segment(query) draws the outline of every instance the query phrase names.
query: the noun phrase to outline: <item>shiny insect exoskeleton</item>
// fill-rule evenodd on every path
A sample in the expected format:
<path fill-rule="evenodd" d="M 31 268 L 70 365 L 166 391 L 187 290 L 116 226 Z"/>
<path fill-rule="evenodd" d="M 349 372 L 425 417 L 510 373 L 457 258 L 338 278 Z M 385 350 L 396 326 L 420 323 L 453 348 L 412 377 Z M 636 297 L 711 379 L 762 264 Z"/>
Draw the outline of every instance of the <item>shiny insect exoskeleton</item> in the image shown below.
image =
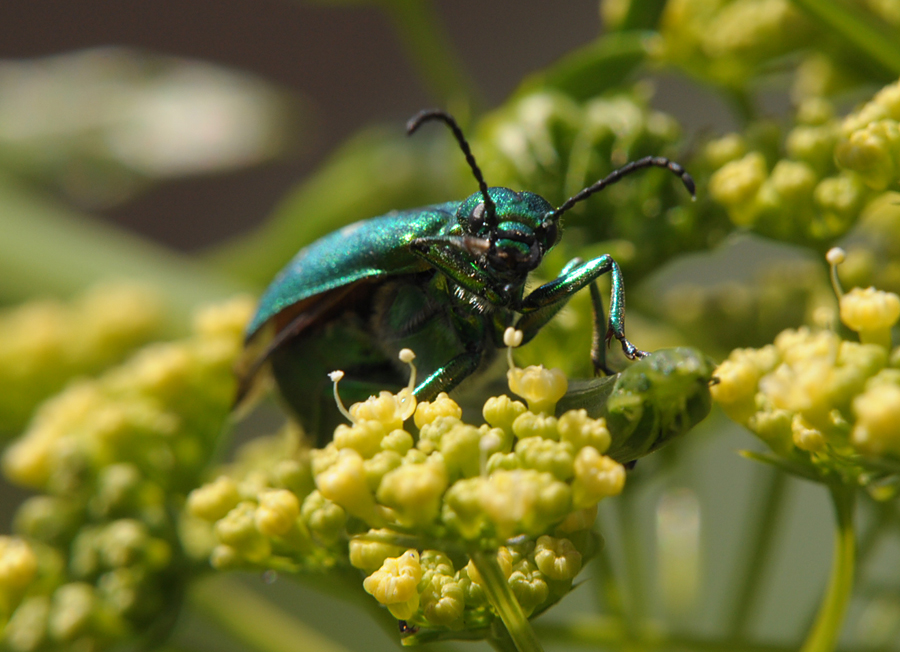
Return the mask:
<path fill-rule="evenodd" d="M 526 279 L 560 238 L 559 217 L 580 201 L 638 169 L 656 166 L 671 170 L 693 194 L 694 182 L 681 166 L 662 157 L 648 157 L 627 164 L 554 208 L 539 195 L 498 187 L 488 188 L 458 125 L 449 114 L 436 110 L 420 112 L 406 125 L 409 134 L 428 120 L 441 120 L 451 128 L 479 184 L 479 190 L 464 200 L 383 215 L 344 227 L 303 248 L 278 275 L 261 298 L 258 310 L 247 329 L 248 361 L 242 374 L 240 394 L 244 394 L 263 363 L 270 362 L 279 389 L 306 429 L 327 440 L 333 426 L 341 420 L 331 396 L 330 370 L 344 370 L 341 393 L 346 402 L 360 401 L 380 390 L 403 387 L 409 370 L 396 357 L 403 347 L 415 351 L 420 381 L 413 392 L 419 400 L 432 400 L 439 392 L 451 390 L 488 363 L 503 345 L 503 331 L 514 324 L 529 342 L 574 293 L 590 285 L 594 311 L 594 335 L 591 353 L 595 370 L 608 373 L 603 342 L 615 336 L 630 360 L 644 356 L 624 334 L 625 303 L 622 275 L 616 262 L 607 254 L 586 262 L 576 258 L 566 265 L 558 277 L 525 295 Z M 611 273 L 611 297 L 608 324 L 604 320 L 596 278 Z M 263 330 L 271 330 L 272 338 L 262 350 L 253 346 Z"/>

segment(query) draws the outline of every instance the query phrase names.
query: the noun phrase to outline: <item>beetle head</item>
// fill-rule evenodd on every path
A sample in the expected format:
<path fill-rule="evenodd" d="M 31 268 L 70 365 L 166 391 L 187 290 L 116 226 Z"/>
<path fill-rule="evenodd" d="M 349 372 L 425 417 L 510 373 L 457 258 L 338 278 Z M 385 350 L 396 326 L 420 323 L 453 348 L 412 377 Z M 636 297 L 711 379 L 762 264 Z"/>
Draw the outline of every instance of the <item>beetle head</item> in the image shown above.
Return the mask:
<path fill-rule="evenodd" d="M 541 197 L 531 192 L 517 192 L 504 188 L 495 187 L 488 190 L 488 194 L 493 204 L 493 212 L 486 208 L 483 194 L 479 192 L 470 196 L 461 204 L 456 216 L 458 224 L 466 238 L 467 248 L 498 276 L 504 278 L 522 278 L 539 265 L 544 255 L 558 240 L 557 218 L 552 213 L 553 207 Z"/>
<path fill-rule="evenodd" d="M 518 193 L 505 188 L 488 188 L 481 171 L 459 126 L 451 116 L 442 110 L 421 111 L 407 123 L 407 133 L 412 135 L 425 121 L 438 120 L 444 122 L 452 131 L 479 185 L 479 191 L 465 200 L 458 210 L 457 219 L 463 235 L 463 246 L 481 263 L 487 266 L 497 276 L 514 284 L 523 284 L 526 274 L 539 265 L 544 254 L 557 242 L 559 217 L 585 199 L 638 170 L 650 167 L 664 167 L 677 176 L 695 199 L 695 183 L 681 165 L 663 157 L 648 156 L 627 164 L 579 192 L 554 209 L 540 196 L 526 192 Z"/>

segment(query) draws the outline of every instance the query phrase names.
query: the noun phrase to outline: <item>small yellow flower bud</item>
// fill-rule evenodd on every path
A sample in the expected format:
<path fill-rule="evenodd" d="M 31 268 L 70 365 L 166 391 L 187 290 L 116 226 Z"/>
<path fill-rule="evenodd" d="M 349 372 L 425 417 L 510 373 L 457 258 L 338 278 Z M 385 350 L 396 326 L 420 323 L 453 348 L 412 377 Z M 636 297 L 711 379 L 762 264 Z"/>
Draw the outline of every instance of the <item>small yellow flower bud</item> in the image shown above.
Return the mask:
<path fill-rule="evenodd" d="M 414 445 L 414 441 L 412 435 L 404 430 L 397 429 L 390 432 L 381 442 L 381 450 L 394 452 L 403 455 L 409 451 Z"/>
<path fill-rule="evenodd" d="M 210 565 L 217 570 L 228 570 L 238 568 L 244 563 L 242 556 L 234 547 L 226 544 L 220 544 L 215 546 L 210 554 Z"/>
<path fill-rule="evenodd" d="M 380 503 L 396 509 L 398 520 L 409 525 L 420 525 L 430 523 L 438 516 L 441 506 L 441 499 L 449 483 L 447 471 L 442 461 L 429 461 L 423 464 L 405 464 L 385 474 L 376 494 Z"/>
<path fill-rule="evenodd" d="M 890 336 L 890 330 L 900 317 L 900 297 L 894 293 L 880 291 L 870 287 L 865 289 L 855 288 L 841 297 L 840 302 L 840 311 L 841 321 L 849 328 L 859 333 L 861 342 L 875 344 L 889 348 L 891 343 Z"/>
<path fill-rule="evenodd" d="M 366 578 L 363 583 L 364 589 L 380 603 L 386 605 L 394 617 L 400 619 L 408 619 L 417 611 L 419 604 L 418 584 L 422 576 L 422 570 L 419 560 L 419 554 L 414 550 L 409 550 L 399 557 L 386 559 L 380 569 L 376 571 Z"/>
<path fill-rule="evenodd" d="M 207 521 L 214 522 L 225 516 L 240 500 L 237 484 L 227 476 L 220 476 L 213 482 L 193 490 L 189 495 L 187 501 L 187 509 L 190 514 Z"/>
<path fill-rule="evenodd" d="M 461 584 L 455 577 L 441 574 L 434 574 L 423 592 L 423 613 L 430 624 L 442 626 L 449 626 L 458 621 L 462 617 L 465 606 L 464 590 Z"/>
<path fill-rule="evenodd" d="M 403 415 L 407 404 L 402 405 L 396 396 L 387 391 L 381 391 L 377 397 L 371 396 L 365 401 L 353 405 L 348 409 L 355 422 L 372 420 L 382 424 L 384 432 L 389 432 L 396 429 L 403 429 Z"/>
<path fill-rule="evenodd" d="M 824 450 L 826 443 L 825 437 L 821 431 L 813 427 L 799 414 L 794 414 L 791 423 L 792 437 L 795 445 L 802 450 L 815 453 Z"/>
<path fill-rule="evenodd" d="M 559 439 L 558 421 L 555 417 L 542 414 L 538 414 L 528 411 L 517 417 L 513 424 L 512 428 L 514 433 L 519 439 L 523 439 L 531 437 L 536 437 L 555 440 Z"/>
<path fill-rule="evenodd" d="M 826 254 L 826 261 L 832 266 L 839 265 L 845 261 L 846 257 L 846 252 L 841 247 L 831 247 Z"/>
<path fill-rule="evenodd" d="M 568 386 L 567 380 L 563 371 L 559 369 L 546 369 L 541 365 L 532 365 L 524 369 L 512 368 L 507 373 L 508 382 L 511 391 L 525 399 L 528 403 L 530 410 L 536 414 L 541 413 L 552 414 L 556 404 L 566 393 Z"/>
<path fill-rule="evenodd" d="M 720 168 L 729 162 L 742 158 L 746 153 L 746 142 L 740 134 L 732 133 L 711 141 L 705 147 L 704 153 L 711 166 L 715 168 Z"/>
<path fill-rule="evenodd" d="M 325 471 L 316 475 L 316 485 L 321 495 L 344 508 L 347 512 L 372 524 L 380 524 L 381 519 L 377 511 L 374 498 L 368 485 L 363 457 L 353 448 L 341 449 L 336 462 Z"/>
<path fill-rule="evenodd" d="M 582 565 L 582 557 L 569 540 L 564 538 L 558 539 L 545 535 L 538 538 L 534 552 L 535 563 L 540 571 L 549 578 L 556 580 L 568 580 L 573 578 L 580 572 Z"/>
<path fill-rule="evenodd" d="M 349 543 L 349 558 L 351 565 L 368 573 L 372 573 L 380 568 L 388 558 L 399 557 L 405 551 L 402 547 L 381 541 L 373 541 L 362 538 L 352 538 Z M 370 530 L 368 534 L 375 536 L 382 534 L 392 534 L 387 530 Z"/>
<path fill-rule="evenodd" d="M 301 518 L 313 535 L 320 541 L 328 543 L 335 541 L 343 533 L 347 518 L 347 514 L 343 508 L 324 497 L 318 490 L 314 490 L 305 498 L 301 507 Z"/>
<path fill-rule="evenodd" d="M 558 480 L 567 481 L 574 475 L 573 465 L 575 450 L 572 444 L 568 442 L 562 442 L 536 437 L 532 437 L 518 440 L 515 446 L 515 453 L 519 460 L 521 468 L 532 469 L 553 474 Z"/>
<path fill-rule="evenodd" d="M 271 489 L 259 494 L 259 505 L 255 514 L 255 523 L 258 530 L 263 534 L 270 537 L 277 536 L 284 536 L 293 528 L 300 513 L 300 503 L 298 499 L 292 492 L 282 489 Z"/>
<path fill-rule="evenodd" d="M 591 447 L 585 447 L 580 450 L 576 456 L 574 465 L 575 473 L 575 479 L 572 484 L 573 504 L 575 508 L 586 508 L 594 505 L 603 498 L 621 493 L 625 482 L 625 470 L 623 466 L 611 458 L 600 454 Z"/>
<path fill-rule="evenodd" d="M 32 652 L 45 646 L 47 642 L 47 628 L 51 607 L 50 597 L 42 595 L 25 598 L 12 615 L 3 632 L 4 644 L 11 650 L 15 652 Z"/>
<path fill-rule="evenodd" d="M 729 358 L 722 362 L 712 375 L 718 382 L 710 386 L 710 392 L 714 400 L 721 405 L 729 417 L 740 423 L 745 424 L 755 411 L 754 398 L 760 378 L 766 370 L 760 367 L 755 358 L 755 351 L 748 349 L 737 349 L 730 354 Z"/>
<path fill-rule="evenodd" d="M 71 641 L 87 631 L 97 600 L 92 586 L 82 582 L 77 582 L 63 585 L 54 592 L 48 628 L 51 637 L 57 641 Z"/>
<path fill-rule="evenodd" d="M 853 400 L 853 411 L 857 418 L 851 437 L 852 444 L 861 452 L 868 455 L 882 455 L 886 453 L 900 456 L 900 386 L 886 383 L 882 384 L 874 383 L 874 377 L 865 391 Z"/>
<path fill-rule="evenodd" d="M 823 125 L 798 125 L 788 134 L 785 145 L 789 156 L 794 159 L 798 159 L 807 163 L 819 170 L 827 170 L 832 164 L 833 150 L 837 137 L 836 125 L 832 123 Z"/>
<path fill-rule="evenodd" d="M 356 451 L 364 458 L 370 458 L 380 451 L 382 442 L 388 432 L 386 424 L 379 420 L 363 419 L 356 419 L 352 427 L 341 423 L 334 431 L 333 440 L 335 447 L 339 449 L 352 449 Z M 365 404 L 358 403 L 351 407 L 351 414 L 356 406 Z"/>
<path fill-rule="evenodd" d="M 421 402 L 417 405 L 414 417 L 414 423 L 420 429 L 424 426 L 431 423 L 440 417 L 454 417 L 458 419 L 462 417 L 462 411 L 459 405 L 448 396 L 445 392 L 440 392 L 433 402 Z"/>
<path fill-rule="evenodd" d="M 523 403 L 516 401 L 505 395 L 489 398 L 484 404 L 482 413 L 487 423 L 494 427 L 501 428 L 508 433 L 512 434 L 512 425 L 516 418 L 525 412 L 527 408 Z"/>
<path fill-rule="evenodd" d="M 601 453 L 605 452 L 610 447 L 611 437 L 604 418 L 595 419 L 588 417 L 586 409 L 566 411 L 559 419 L 557 426 L 561 440 L 571 443 L 576 451 L 586 446 L 591 446 Z"/>
<path fill-rule="evenodd" d="M 807 164 L 801 162 L 786 160 L 780 160 L 773 169 L 769 181 L 780 196 L 790 201 L 803 200 L 811 194 L 818 180 L 814 170 Z"/>
<path fill-rule="evenodd" d="M 561 521 L 571 510 L 571 491 L 568 484 L 555 479 L 552 474 L 529 469 L 519 469 L 510 471 L 495 471 L 480 487 L 479 501 L 482 509 L 497 531 L 499 537 L 508 538 L 524 533 L 540 533 L 553 523 Z"/>
<path fill-rule="evenodd" d="M 21 539 L 2 535 L 0 539 L 0 594 L 6 593 L 24 588 L 34 579 L 37 571 L 37 558 L 29 545 Z"/>
<path fill-rule="evenodd" d="M 746 226 L 753 222 L 754 215 L 744 210 L 735 210 L 751 204 L 760 188 L 767 177 L 766 161 L 760 152 L 751 152 L 742 158 L 728 163 L 715 172 L 710 178 L 709 187 L 710 195 L 717 201 L 729 208 L 729 217 L 737 226 Z"/>
<path fill-rule="evenodd" d="M 233 548 L 244 558 L 253 562 L 263 562 L 271 553 L 271 543 L 256 529 L 255 518 L 256 505 L 248 501 L 240 503 L 223 518 L 217 522 L 214 528 L 218 541 Z"/>
<path fill-rule="evenodd" d="M 835 160 L 840 167 L 856 172 L 871 189 L 883 190 L 896 181 L 898 173 L 897 161 L 900 150 L 900 123 L 890 118 L 874 121 L 851 133 L 847 139 L 839 143 L 835 148 Z"/>

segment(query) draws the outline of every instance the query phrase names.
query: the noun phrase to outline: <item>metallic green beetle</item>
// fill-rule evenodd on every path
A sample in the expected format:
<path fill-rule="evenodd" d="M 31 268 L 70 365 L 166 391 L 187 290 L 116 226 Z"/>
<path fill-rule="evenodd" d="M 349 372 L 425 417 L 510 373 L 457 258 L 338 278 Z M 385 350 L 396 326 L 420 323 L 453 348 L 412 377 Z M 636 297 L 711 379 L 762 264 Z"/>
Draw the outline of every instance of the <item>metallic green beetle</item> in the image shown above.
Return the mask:
<path fill-rule="evenodd" d="M 346 226 L 302 249 L 269 285 L 246 332 L 248 352 L 238 394 L 243 397 L 263 363 L 269 362 L 282 395 L 308 431 L 324 438 L 341 419 L 332 399 L 328 372 L 339 368 L 346 373 L 340 391 L 347 403 L 363 399 L 380 390 L 403 387 L 409 369 L 396 358 L 402 348 L 415 350 L 420 381 L 414 391 L 418 400 L 430 400 L 443 391 L 449 391 L 487 365 L 502 345 L 503 330 L 514 323 L 528 343 L 574 293 L 590 285 L 595 314 L 592 359 L 596 370 L 608 373 L 602 339 L 603 313 L 595 280 L 607 272 L 611 274 L 611 300 L 605 339 L 617 338 L 629 360 L 645 356 L 624 336 L 624 283 L 617 263 L 607 254 L 586 262 L 575 258 L 556 278 L 525 295 L 526 278 L 559 239 L 559 217 L 577 203 L 638 169 L 657 166 L 677 174 L 693 196 L 694 181 L 680 165 L 662 157 L 648 157 L 629 163 L 554 208 L 539 195 L 498 187 L 488 188 L 457 122 L 444 111 L 431 110 L 418 113 L 406 126 L 411 135 L 424 121 L 441 120 L 452 130 L 480 187 L 465 200 L 388 214 Z M 255 344 L 267 329 L 273 337 L 261 351 Z"/>

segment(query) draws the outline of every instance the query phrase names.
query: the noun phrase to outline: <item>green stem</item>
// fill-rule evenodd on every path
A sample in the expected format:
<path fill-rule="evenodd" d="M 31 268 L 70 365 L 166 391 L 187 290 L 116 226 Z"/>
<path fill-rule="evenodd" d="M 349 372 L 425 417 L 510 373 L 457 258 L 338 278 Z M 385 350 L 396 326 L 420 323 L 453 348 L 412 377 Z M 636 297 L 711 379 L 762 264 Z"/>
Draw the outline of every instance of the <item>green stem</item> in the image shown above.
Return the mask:
<path fill-rule="evenodd" d="M 328 639 L 283 611 L 235 579 L 218 576 L 197 582 L 189 592 L 189 602 L 199 612 L 212 620 L 236 639 L 256 652 L 295 652 L 302 649 L 320 652 L 347 652 L 345 648 Z"/>
<path fill-rule="evenodd" d="M 601 603 L 606 606 L 612 615 L 625 619 L 626 613 L 623 597 L 619 584 L 616 579 L 614 568 L 607 549 L 604 545 L 597 554 L 595 562 L 598 567 L 598 576 L 596 582 L 598 589 L 598 597 Z"/>
<path fill-rule="evenodd" d="M 644 542 L 638 530 L 638 519 L 632 517 L 637 512 L 634 503 L 635 490 L 629 491 L 626 485 L 626 489 L 616 502 L 618 519 L 620 523 L 623 541 L 624 562 L 627 593 L 627 604 L 626 621 L 632 625 L 642 622 L 646 614 L 645 607 L 647 603 L 645 593 L 645 580 L 643 571 L 644 565 L 641 554 L 644 550 Z"/>
<path fill-rule="evenodd" d="M 620 619 L 604 616 L 588 616 L 572 616 L 564 622 L 543 621 L 534 627 L 543 639 L 560 645 L 619 650 L 629 650 L 648 649 L 657 652 L 667 651 L 680 652 L 687 650 L 694 652 L 797 652 L 796 644 L 761 643 L 733 637 L 718 638 L 714 636 L 669 632 L 660 622 L 644 621 L 640 630 L 634 634 L 628 631 Z M 882 652 L 883 648 L 862 648 L 856 646 L 851 649 L 838 648 L 838 652 Z"/>
<path fill-rule="evenodd" d="M 853 527 L 853 517 L 855 498 L 854 488 L 842 485 L 831 485 L 830 489 L 836 514 L 836 523 L 835 544 L 831 574 L 825 596 L 813 626 L 800 652 L 830 652 L 835 650 L 853 587 L 855 558 L 855 535 Z"/>
<path fill-rule="evenodd" d="M 496 551 L 487 551 L 475 550 L 470 553 L 471 559 L 482 578 L 485 593 L 491 605 L 498 613 L 518 652 L 542 652 L 542 647 L 530 623 L 521 608 L 507 581 L 497 560 Z M 495 643 L 499 645 L 503 642 L 499 640 Z"/>
<path fill-rule="evenodd" d="M 757 600 L 763 577 L 762 569 L 766 568 L 770 556 L 779 518 L 786 501 L 787 475 L 775 469 L 759 466 L 760 472 L 767 474 L 768 486 L 758 503 L 752 521 L 754 530 L 744 540 L 750 543 L 744 548 L 748 553 L 741 556 L 744 561 L 737 580 L 734 585 L 739 588 L 731 593 L 737 595 L 727 631 L 736 638 L 744 631 L 753 607 Z"/>
<path fill-rule="evenodd" d="M 573 618 L 563 623 L 542 623 L 536 627 L 541 636 L 556 643 L 563 643 L 569 646 L 582 646 L 596 648 L 634 650 L 638 649 L 667 650 L 690 650 L 694 652 L 796 652 L 796 646 L 770 643 L 757 643 L 731 638 L 700 637 L 668 632 L 659 624 L 654 625 L 645 622 L 640 632 L 633 636 L 618 619 L 593 616 L 580 618 Z"/>

